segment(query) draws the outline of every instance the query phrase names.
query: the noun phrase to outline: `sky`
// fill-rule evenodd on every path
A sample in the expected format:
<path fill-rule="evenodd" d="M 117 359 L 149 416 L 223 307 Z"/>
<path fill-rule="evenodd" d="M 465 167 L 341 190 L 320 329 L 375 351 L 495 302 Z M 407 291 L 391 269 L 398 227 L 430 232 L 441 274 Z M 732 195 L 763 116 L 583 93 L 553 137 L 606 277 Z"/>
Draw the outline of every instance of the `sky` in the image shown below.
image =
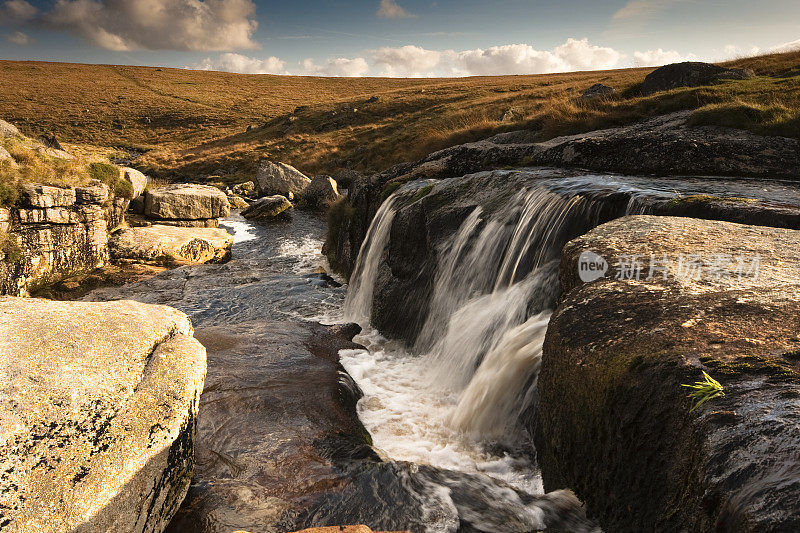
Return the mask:
<path fill-rule="evenodd" d="M 250 73 L 337 76 L 388 76 L 403 77 L 530 74 L 660 65 L 685 60 L 717 61 L 765 52 L 800 49 L 800 0 L 487 0 L 295 0 L 0 0 L 0 59 L 160 66 Z"/>

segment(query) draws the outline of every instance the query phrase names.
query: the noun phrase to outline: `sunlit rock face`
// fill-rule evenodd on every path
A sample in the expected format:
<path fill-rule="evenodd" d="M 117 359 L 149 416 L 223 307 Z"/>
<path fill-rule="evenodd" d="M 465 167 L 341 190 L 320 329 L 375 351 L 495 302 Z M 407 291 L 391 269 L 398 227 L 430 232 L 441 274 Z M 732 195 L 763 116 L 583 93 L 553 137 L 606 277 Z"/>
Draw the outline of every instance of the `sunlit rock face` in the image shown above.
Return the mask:
<path fill-rule="evenodd" d="M 159 532 L 165 528 L 186 494 L 193 471 L 193 450 L 197 410 L 206 370 L 206 350 L 194 337 L 188 316 L 172 308 L 126 301 L 104 303 L 62 302 L 0 296 L 0 375 L 4 376 L 0 390 L 0 467 L 0 496 L 6 525 L 11 524 L 14 531 L 31 532 L 106 531 Z"/>

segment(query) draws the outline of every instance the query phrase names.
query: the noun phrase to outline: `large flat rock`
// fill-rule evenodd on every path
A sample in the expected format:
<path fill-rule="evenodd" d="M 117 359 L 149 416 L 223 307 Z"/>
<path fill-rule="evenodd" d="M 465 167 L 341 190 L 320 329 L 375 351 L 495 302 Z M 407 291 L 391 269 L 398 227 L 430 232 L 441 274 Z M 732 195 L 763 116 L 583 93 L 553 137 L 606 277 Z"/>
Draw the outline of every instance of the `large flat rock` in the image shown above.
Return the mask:
<path fill-rule="evenodd" d="M 229 215 L 230 207 L 227 197 L 223 192 L 215 187 L 205 185 L 185 184 L 176 184 L 160 189 L 146 191 L 144 201 L 144 215 L 156 219 L 195 220 L 225 217 Z"/>
<path fill-rule="evenodd" d="M 186 261 L 196 263 L 220 262 L 228 258 L 234 238 L 224 229 L 212 228 L 179 227 L 159 224 L 150 226 L 136 227 L 123 230 L 112 237 L 109 246 L 112 256 L 116 259 L 150 262 L 168 260 Z"/>
<path fill-rule="evenodd" d="M 547 331 L 540 377 L 537 421 L 532 424 L 546 489 L 570 486 L 607 531 L 800 531 L 797 503 L 800 499 L 800 388 L 798 365 L 800 350 L 800 231 L 675 217 L 635 216 L 612 221 L 565 245 L 560 273 L 563 296 Z M 723 384 L 725 396 L 713 398 L 692 412 L 687 388 L 680 386 L 701 380 L 703 370 Z M 578 269 L 588 250 L 609 262 L 607 276 L 584 283 Z"/>
<path fill-rule="evenodd" d="M 2 297 L 0 301 L 0 473 L 0 505 L 3 509 L 3 530 L 26 532 L 99 531 L 162 532 L 185 496 L 193 470 L 193 442 L 198 402 L 206 370 L 205 348 L 192 337 L 192 326 L 185 314 L 171 308 L 126 301 L 103 303 L 68 302 Z"/>

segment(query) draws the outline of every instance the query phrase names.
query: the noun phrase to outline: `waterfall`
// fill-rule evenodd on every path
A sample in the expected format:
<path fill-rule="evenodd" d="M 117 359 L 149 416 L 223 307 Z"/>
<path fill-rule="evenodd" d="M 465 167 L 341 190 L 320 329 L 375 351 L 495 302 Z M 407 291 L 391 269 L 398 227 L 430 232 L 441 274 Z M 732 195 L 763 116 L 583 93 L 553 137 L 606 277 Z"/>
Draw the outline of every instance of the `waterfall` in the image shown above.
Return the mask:
<path fill-rule="evenodd" d="M 444 392 L 458 394 L 458 401 L 450 416 L 451 426 L 464 433 L 480 438 L 496 439 L 515 436 L 520 416 L 534 398 L 543 341 L 550 314 L 558 293 L 558 265 L 561 249 L 568 240 L 584 233 L 601 222 L 602 201 L 579 194 L 580 190 L 554 192 L 542 185 L 513 194 L 502 207 L 490 213 L 478 206 L 465 218 L 456 232 L 437 248 L 438 261 L 428 313 L 413 350 L 422 360 L 425 375 L 418 377 Z M 380 209 L 368 231 L 348 293 L 346 308 L 348 318 L 368 322 L 374 285 L 396 207 L 395 199 L 391 198 Z"/>
<path fill-rule="evenodd" d="M 344 319 L 364 325 L 368 324 L 371 313 L 374 287 L 377 276 L 381 257 L 388 241 L 391 227 L 396 211 L 395 205 L 396 197 L 392 194 L 379 208 L 369 228 L 366 236 L 360 248 L 355 267 L 350 280 L 344 307 Z"/>
<path fill-rule="evenodd" d="M 453 426 L 463 431 L 474 433 L 481 437 L 501 438 L 514 428 L 508 423 L 518 420 L 529 402 L 541 362 L 542 346 L 551 312 L 542 312 L 531 317 L 526 322 L 507 331 L 496 345 L 488 353 L 464 391 L 455 410 L 452 421 Z M 520 402 L 519 393 L 532 380 L 534 381 Z"/>

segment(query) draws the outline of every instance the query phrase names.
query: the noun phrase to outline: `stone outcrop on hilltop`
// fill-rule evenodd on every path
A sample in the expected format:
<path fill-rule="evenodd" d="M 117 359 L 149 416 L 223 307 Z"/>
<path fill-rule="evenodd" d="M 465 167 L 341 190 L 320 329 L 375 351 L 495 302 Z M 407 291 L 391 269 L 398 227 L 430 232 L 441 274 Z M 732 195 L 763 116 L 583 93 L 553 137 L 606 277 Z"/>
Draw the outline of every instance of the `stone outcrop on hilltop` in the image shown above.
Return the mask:
<path fill-rule="evenodd" d="M 660 91 L 664 91 L 682 87 L 695 87 L 710 84 L 724 80 L 740 80 L 752 78 L 754 74 L 751 70 L 745 69 L 723 67 L 709 63 L 699 62 L 684 62 L 666 65 L 658 68 L 646 76 L 641 89 L 643 94 L 647 95 Z"/>
<path fill-rule="evenodd" d="M 81 302 L 57 302 L 38 299 L 0 297 L 0 407 L 3 423 L 0 432 L 0 499 L 5 524 L 20 532 L 123 531 L 157 533 L 163 531 L 186 494 L 193 472 L 193 448 L 198 404 L 206 369 L 206 350 L 192 336 L 192 327 L 186 315 L 172 308 L 125 301 L 105 303 Z"/>
<path fill-rule="evenodd" d="M 797 504 L 800 499 L 800 370 L 798 366 L 800 317 L 800 231 L 670 217 L 635 216 L 608 222 L 565 246 L 560 271 L 563 296 L 549 324 L 538 382 L 539 403 L 533 430 L 546 490 L 569 486 L 587 505 L 589 513 L 599 518 L 604 530 L 737 531 L 797 531 L 800 527 Z M 725 392 L 693 411 L 684 386 L 703 379 L 702 370 L 720 382 Z M 578 261 L 587 249 L 607 259 L 612 266 L 606 276 L 585 284 L 578 277 Z M 699 270 L 688 275 L 677 270 L 679 254 L 698 254 L 703 260 Z M 618 275 L 625 267 L 615 257 L 641 257 L 641 276 Z M 667 271 L 648 278 L 652 256 L 673 259 Z M 737 256 L 745 256 L 747 269 L 737 271 Z M 715 268 L 714 257 L 726 258 L 720 268 Z M 756 272 L 751 268 L 756 255 L 760 264 Z"/>
<path fill-rule="evenodd" d="M 169 262 L 214 263 L 226 261 L 230 256 L 233 237 L 225 229 L 211 228 L 179 227 L 163 225 L 126 228 L 113 235 L 109 242 L 111 257 L 119 261 L 153 262 L 160 263 Z"/>

